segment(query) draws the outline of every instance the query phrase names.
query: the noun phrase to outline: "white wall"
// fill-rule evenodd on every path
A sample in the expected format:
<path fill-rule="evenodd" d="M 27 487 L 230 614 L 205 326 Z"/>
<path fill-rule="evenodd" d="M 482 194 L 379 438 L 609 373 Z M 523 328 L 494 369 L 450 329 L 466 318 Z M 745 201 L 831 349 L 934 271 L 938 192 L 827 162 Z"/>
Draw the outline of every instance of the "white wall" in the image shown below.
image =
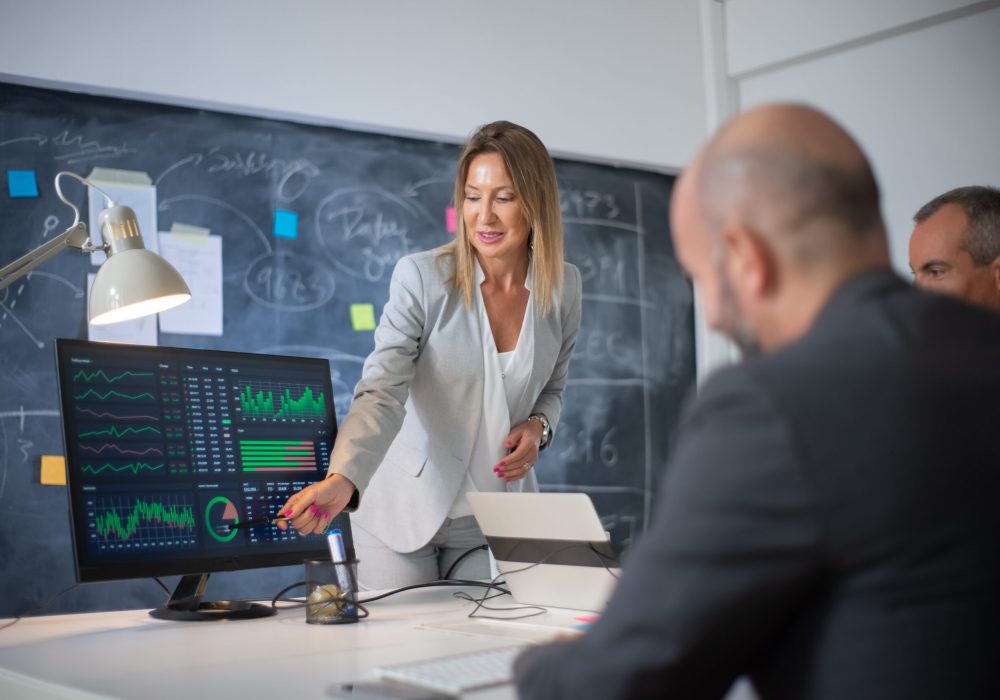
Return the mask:
<path fill-rule="evenodd" d="M 908 274 L 907 250 L 912 214 L 927 200 L 944 191 L 965 184 L 1000 184 L 1000 131 L 996 127 L 1000 107 L 1000 1 L 941 0 L 698 0 L 700 8 L 708 130 L 745 108 L 771 101 L 804 101 L 827 111 L 853 134 L 867 151 L 880 181 L 894 267 Z M 707 330 L 699 317 L 699 377 L 736 357 L 734 346 Z"/>
<path fill-rule="evenodd" d="M 0 79 L 324 123 L 460 140 L 476 125 L 503 116 L 532 127 L 555 153 L 678 170 L 719 122 L 742 107 L 778 99 L 806 100 L 829 111 L 855 134 L 872 157 L 883 188 L 895 264 L 904 271 L 910 214 L 931 196 L 962 183 L 1000 183 L 1000 131 L 994 127 L 1000 108 L 1000 1 L 945 0 L 509 0 L 501 4 L 480 0 L 175 0 L 155 4 L 138 0 L 0 0 Z M 707 331 L 699 319 L 699 374 L 733 358 L 732 347 Z"/>
<path fill-rule="evenodd" d="M 0 0 L 0 77 L 67 86 L 83 86 L 95 92 L 240 111 L 410 134 L 427 134 L 458 141 L 481 123 L 504 117 L 533 128 L 552 151 L 609 161 L 650 165 L 658 169 L 677 169 L 687 161 L 705 132 L 697 5 L 689 0 L 510 0 L 500 3 L 477 0 L 174 0 L 156 3 L 133 0 Z"/>
<path fill-rule="evenodd" d="M 1000 77 L 1000 7 L 995 3 L 977 4 L 972 13 L 944 13 L 935 21 L 923 21 L 896 33 L 885 34 L 870 42 L 849 43 L 840 50 L 784 63 L 737 80 L 741 108 L 776 100 L 806 101 L 828 111 L 855 135 L 872 160 L 883 191 L 883 211 L 889 231 L 894 264 L 900 271 L 908 272 L 907 249 L 913 214 L 929 198 L 954 187 L 971 184 L 1000 184 Z M 940 0 L 938 4 L 945 10 L 956 2 Z"/>
<path fill-rule="evenodd" d="M 834 50 L 884 32 L 889 32 L 924 21 L 934 20 L 944 14 L 967 11 L 988 3 L 970 0 L 730 0 L 725 5 L 727 36 L 728 66 L 731 75 L 743 75 L 786 60 L 792 60 L 829 50 Z"/>

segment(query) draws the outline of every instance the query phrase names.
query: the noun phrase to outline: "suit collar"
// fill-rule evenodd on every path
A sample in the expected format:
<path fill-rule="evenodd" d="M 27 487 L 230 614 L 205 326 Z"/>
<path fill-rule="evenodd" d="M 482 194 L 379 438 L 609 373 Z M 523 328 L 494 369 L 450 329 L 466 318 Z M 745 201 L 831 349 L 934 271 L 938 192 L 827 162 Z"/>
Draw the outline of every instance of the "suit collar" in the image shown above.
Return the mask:
<path fill-rule="evenodd" d="M 867 269 L 860 272 L 849 278 L 836 289 L 816 319 L 816 323 L 821 322 L 825 317 L 836 314 L 840 309 L 850 307 L 867 298 L 880 296 L 909 286 L 899 275 L 887 266 Z"/>
<path fill-rule="evenodd" d="M 473 255 L 475 278 L 476 285 L 479 286 L 485 281 L 485 274 L 479 262 L 477 257 Z M 532 259 L 529 254 L 529 261 L 526 279 L 524 285 L 529 292 L 532 291 L 533 277 L 533 270 Z"/>

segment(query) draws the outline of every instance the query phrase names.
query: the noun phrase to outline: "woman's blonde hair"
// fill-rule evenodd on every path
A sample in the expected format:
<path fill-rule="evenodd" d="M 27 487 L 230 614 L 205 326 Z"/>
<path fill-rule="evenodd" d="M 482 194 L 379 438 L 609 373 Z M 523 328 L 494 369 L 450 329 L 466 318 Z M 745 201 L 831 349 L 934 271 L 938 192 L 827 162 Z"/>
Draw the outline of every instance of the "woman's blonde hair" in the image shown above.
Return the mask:
<path fill-rule="evenodd" d="M 463 216 L 466 183 L 470 162 L 483 153 L 498 153 L 512 181 L 513 187 L 528 223 L 535 306 L 542 315 L 547 314 L 552 306 L 554 294 L 561 293 L 563 278 L 563 235 L 558 187 L 553 162 L 546 148 L 534 133 L 525 128 L 507 121 L 498 121 L 483 126 L 476 130 L 465 145 L 459 158 L 455 189 L 456 229 L 455 240 L 446 246 L 441 256 L 453 258 L 453 276 L 449 281 L 461 292 L 467 308 L 472 306 L 475 280 L 474 249 L 470 243 Z"/>

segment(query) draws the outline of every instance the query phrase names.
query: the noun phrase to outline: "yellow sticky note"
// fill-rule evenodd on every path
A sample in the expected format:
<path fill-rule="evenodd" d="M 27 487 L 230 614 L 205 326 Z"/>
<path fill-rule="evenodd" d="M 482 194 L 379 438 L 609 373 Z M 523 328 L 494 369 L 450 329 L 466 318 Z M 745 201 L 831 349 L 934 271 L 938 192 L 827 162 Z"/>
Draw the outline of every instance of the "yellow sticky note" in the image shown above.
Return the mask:
<path fill-rule="evenodd" d="M 41 460 L 41 464 L 40 483 L 44 485 L 66 485 L 66 474 L 65 461 L 63 456 L 42 455 Z"/>
<path fill-rule="evenodd" d="M 373 304 L 351 304 L 350 309 L 351 320 L 352 326 L 355 331 L 370 331 L 376 329 L 376 324 Z"/>

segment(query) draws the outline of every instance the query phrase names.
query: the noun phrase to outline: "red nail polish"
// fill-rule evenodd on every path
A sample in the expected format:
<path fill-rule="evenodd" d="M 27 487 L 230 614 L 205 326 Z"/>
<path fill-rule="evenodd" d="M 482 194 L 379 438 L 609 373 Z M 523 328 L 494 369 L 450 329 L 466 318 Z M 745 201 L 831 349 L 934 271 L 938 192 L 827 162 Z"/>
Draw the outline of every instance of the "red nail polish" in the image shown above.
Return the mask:
<path fill-rule="evenodd" d="M 504 467 L 506 465 L 505 461 L 501 461 L 499 464 L 500 467 Z"/>
<path fill-rule="evenodd" d="M 316 514 L 318 513 L 318 510 L 315 505 L 311 505 L 310 508 L 310 512 L 315 515 Z"/>

